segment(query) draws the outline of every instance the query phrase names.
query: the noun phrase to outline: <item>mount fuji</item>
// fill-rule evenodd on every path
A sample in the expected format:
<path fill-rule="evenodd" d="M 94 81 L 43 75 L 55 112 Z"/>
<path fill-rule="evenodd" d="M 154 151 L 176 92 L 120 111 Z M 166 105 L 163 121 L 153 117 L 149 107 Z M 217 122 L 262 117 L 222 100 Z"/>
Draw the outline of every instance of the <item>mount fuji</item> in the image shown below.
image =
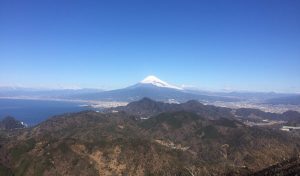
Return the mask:
<path fill-rule="evenodd" d="M 168 83 L 163 81 L 156 77 L 152 75 L 145 78 L 145 79 L 140 82 L 140 84 L 148 84 L 159 87 L 168 88 L 173 89 L 182 90 L 184 89 L 173 85 L 168 84 Z"/>
<path fill-rule="evenodd" d="M 154 76 L 148 76 L 137 84 L 121 89 L 106 91 L 95 93 L 87 94 L 83 94 L 79 96 L 73 98 L 89 100 L 112 101 L 119 101 L 130 102 L 139 100 L 145 97 L 147 97 L 157 101 L 170 102 L 185 102 L 189 100 L 197 100 L 202 102 L 223 101 L 237 101 L 233 98 L 224 97 L 194 94 L 187 91 L 182 88 L 168 83 Z"/>
<path fill-rule="evenodd" d="M 220 91 L 220 92 L 207 91 L 190 88 L 183 88 L 166 82 L 154 76 L 147 76 L 146 78 L 131 86 L 121 89 L 106 91 L 95 89 L 65 89 L 37 88 L 15 87 L 0 87 L 0 98 L 27 99 L 54 100 L 80 100 L 103 101 L 115 101 L 130 102 L 139 100 L 145 97 L 150 98 L 155 101 L 159 101 L 175 103 L 182 103 L 191 100 L 197 100 L 203 103 L 212 103 L 218 101 L 227 102 L 246 101 L 254 103 L 277 104 L 287 104 L 299 105 L 300 101 L 299 94 L 293 94 L 269 92 L 227 92 Z"/>

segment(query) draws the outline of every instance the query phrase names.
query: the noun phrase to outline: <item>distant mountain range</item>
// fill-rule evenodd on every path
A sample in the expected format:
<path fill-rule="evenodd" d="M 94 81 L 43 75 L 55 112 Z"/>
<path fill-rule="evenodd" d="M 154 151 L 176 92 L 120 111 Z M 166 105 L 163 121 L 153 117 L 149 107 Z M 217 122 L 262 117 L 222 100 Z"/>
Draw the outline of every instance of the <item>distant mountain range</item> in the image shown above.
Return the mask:
<path fill-rule="evenodd" d="M 205 102 L 212 101 L 238 101 L 238 99 L 224 96 L 215 96 L 195 94 L 180 88 L 176 86 L 171 85 L 153 76 L 149 76 L 140 82 L 132 86 L 122 89 L 107 91 L 97 93 L 93 93 L 83 94 L 78 96 L 74 96 L 71 98 L 79 99 L 92 100 L 115 101 L 121 101 L 130 102 L 138 100 L 144 97 L 148 97 L 155 100 L 160 101 L 177 103 L 175 102 L 183 102 L 194 99 Z"/>
<path fill-rule="evenodd" d="M 257 109 L 245 108 L 234 109 L 209 105 L 205 105 L 195 100 L 191 100 L 187 102 L 179 104 L 172 104 L 161 102 L 155 101 L 151 99 L 147 98 L 140 99 L 142 100 L 129 103 L 127 106 L 123 106 L 104 110 L 104 112 L 108 112 L 121 111 L 125 112 L 128 114 L 140 117 L 147 119 L 152 117 L 161 113 L 170 112 L 186 111 L 194 113 L 212 120 L 218 118 L 237 119 L 246 119 L 266 120 L 264 119 L 273 120 L 279 120 L 284 121 L 290 124 L 300 124 L 300 113 L 296 111 L 287 111 L 283 113 L 275 113 L 265 112 L 261 110 Z"/>
<path fill-rule="evenodd" d="M 173 85 L 161 80 L 154 76 L 149 76 L 145 78 L 145 79 L 134 85 L 126 88 L 108 91 L 99 92 L 95 93 L 90 93 L 78 95 L 73 96 L 68 98 L 91 100 L 114 101 L 122 101 L 129 102 L 136 101 L 144 97 L 148 97 L 154 100 L 174 103 L 178 102 L 185 102 L 191 100 L 197 100 L 201 102 L 214 102 L 219 101 L 226 102 L 249 101 L 263 103 L 270 99 L 276 98 L 280 98 L 288 96 L 295 96 L 295 94 L 286 94 L 270 92 L 271 93 L 255 92 L 213 92 L 197 90 L 185 89 L 178 86 Z"/>
<path fill-rule="evenodd" d="M 14 88 L 8 87 L 0 87 L 0 97 L 10 97 L 14 98 L 18 97 L 31 98 L 52 99 L 65 99 L 65 98 L 77 95 L 85 94 L 102 92 L 104 90 L 96 89 L 38 89 L 32 88 L 12 87 Z"/>
<path fill-rule="evenodd" d="M 195 100 L 191 100 L 184 103 L 178 104 L 173 104 L 155 101 L 151 99 L 147 98 L 145 98 L 141 99 L 141 100 L 129 103 L 127 106 L 112 108 L 105 111 L 123 111 L 129 114 L 145 118 L 149 118 L 155 115 L 166 112 L 171 112 L 186 111 L 195 113 L 199 115 L 204 116 L 210 119 L 219 118 L 229 118 L 233 117 L 231 111 L 231 109 L 227 108 L 213 106 L 209 105 L 205 105 Z"/>
<path fill-rule="evenodd" d="M 114 90 L 105 91 L 96 89 L 82 89 L 74 90 L 70 89 L 54 90 L 45 90 L 22 88 L 0 88 L 0 97 L 19 97 L 49 99 L 57 99 L 80 100 L 116 101 L 131 102 L 136 101 L 144 97 L 148 97 L 155 100 L 173 103 L 185 102 L 191 100 L 197 100 L 203 102 L 215 102 L 217 101 L 226 102 L 249 101 L 257 103 L 280 104 L 287 104 L 300 105 L 300 94 L 294 94 L 271 93 L 255 92 L 213 92 L 197 90 L 188 89 L 173 85 L 161 80 L 154 76 L 149 76 L 136 84 L 125 88 Z"/>
<path fill-rule="evenodd" d="M 272 104 L 285 104 L 296 105 L 300 105 L 300 95 L 294 95 L 296 96 L 292 96 L 282 97 L 269 99 L 265 102 L 267 103 Z"/>

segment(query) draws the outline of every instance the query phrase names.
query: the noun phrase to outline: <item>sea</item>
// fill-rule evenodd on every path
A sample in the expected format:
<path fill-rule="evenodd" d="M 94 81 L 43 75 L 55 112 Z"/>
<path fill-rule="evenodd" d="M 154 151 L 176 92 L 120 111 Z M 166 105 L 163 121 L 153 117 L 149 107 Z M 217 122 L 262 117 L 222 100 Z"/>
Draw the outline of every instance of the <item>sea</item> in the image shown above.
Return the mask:
<path fill-rule="evenodd" d="M 96 110 L 91 107 L 84 105 L 81 103 L 77 102 L 46 100 L 39 100 L 5 99 L 0 99 L 0 120 L 7 116 L 11 116 L 16 118 L 16 119 L 25 123 L 29 126 L 33 126 L 38 124 L 53 116 L 73 112 L 78 112 L 88 110 Z"/>

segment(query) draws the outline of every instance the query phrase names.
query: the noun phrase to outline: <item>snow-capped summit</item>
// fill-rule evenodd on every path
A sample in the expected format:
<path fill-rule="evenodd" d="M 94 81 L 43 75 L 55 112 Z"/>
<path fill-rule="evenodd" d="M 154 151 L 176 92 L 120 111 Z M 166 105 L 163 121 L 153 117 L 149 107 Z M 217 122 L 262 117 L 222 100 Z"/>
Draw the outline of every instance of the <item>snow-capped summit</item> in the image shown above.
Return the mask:
<path fill-rule="evenodd" d="M 172 85 L 168 84 L 167 82 L 163 81 L 156 77 L 152 75 L 148 76 L 139 83 L 144 84 L 151 84 L 158 87 L 170 88 L 174 89 L 183 90 L 182 88 Z"/>

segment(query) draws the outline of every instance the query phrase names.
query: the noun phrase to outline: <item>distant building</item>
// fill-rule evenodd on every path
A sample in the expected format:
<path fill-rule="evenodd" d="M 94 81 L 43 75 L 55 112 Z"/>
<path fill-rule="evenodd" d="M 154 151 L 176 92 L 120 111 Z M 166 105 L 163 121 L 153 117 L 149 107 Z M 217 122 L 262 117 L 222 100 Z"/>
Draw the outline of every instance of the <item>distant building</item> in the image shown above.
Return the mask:
<path fill-rule="evenodd" d="M 300 130 L 300 127 L 286 126 L 284 126 L 280 129 L 283 131 L 287 131 Z"/>

